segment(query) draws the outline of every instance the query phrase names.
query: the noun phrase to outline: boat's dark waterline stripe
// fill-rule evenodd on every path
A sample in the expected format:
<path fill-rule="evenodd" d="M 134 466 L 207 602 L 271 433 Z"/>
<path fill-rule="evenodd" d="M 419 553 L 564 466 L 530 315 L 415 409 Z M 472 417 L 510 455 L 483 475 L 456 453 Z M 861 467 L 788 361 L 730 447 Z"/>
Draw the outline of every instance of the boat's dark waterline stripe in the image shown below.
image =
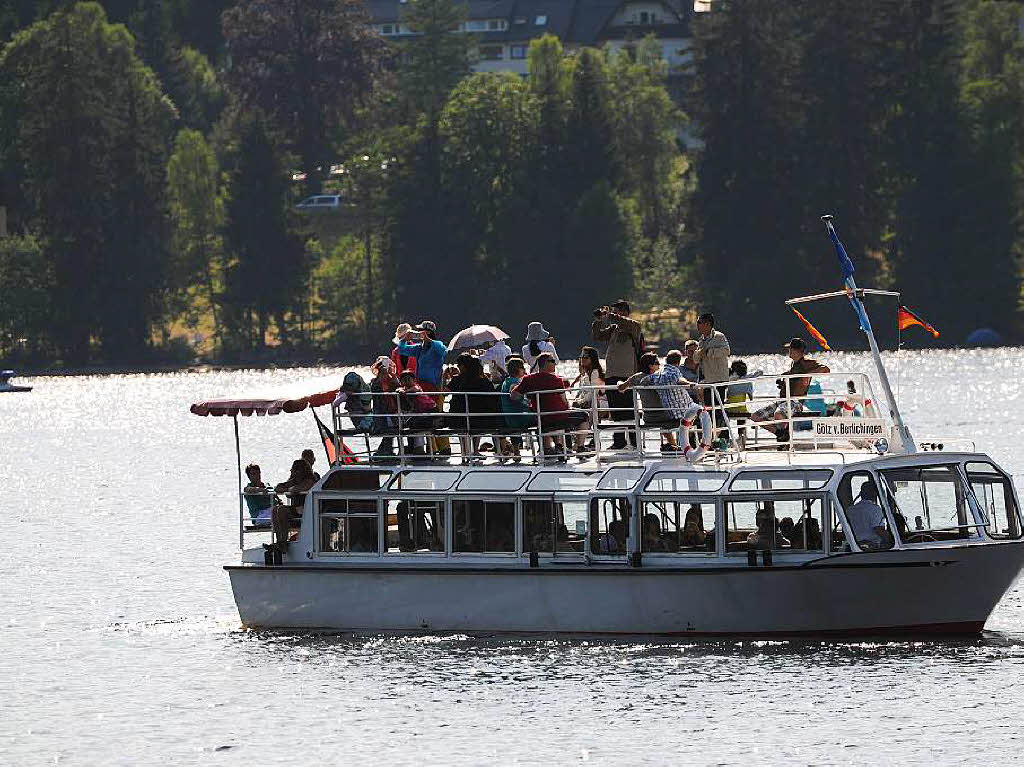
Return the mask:
<path fill-rule="evenodd" d="M 404 636 L 409 635 L 438 635 L 455 634 L 481 638 L 495 636 L 511 637 L 520 636 L 534 637 L 555 636 L 570 636 L 577 639 L 591 636 L 608 638 L 651 637 L 706 639 L 778 639 L 834 638 L 869 639 L 875 637 L 886 637 L 977 636 L 984 631 L 984 621 L 965 621 L 961 622 L 932 623 L 901 626 L 885 626 L 822 630 L 735 632 L 680 631 L 676 632 L 653 632 L 535 631 L 420 629 L 387 630 L 355 628 L 306 627 L 286 628 L 272 626 L 246 625 L 246 629 L 284 633 L 313 633 Z"/>

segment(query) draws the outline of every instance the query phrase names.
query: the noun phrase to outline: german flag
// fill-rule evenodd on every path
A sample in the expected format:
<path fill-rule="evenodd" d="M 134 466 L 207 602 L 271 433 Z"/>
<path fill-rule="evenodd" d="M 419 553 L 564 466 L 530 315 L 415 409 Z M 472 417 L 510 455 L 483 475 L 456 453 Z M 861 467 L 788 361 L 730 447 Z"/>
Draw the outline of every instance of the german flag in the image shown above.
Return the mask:
<path fill-rule="evenodd" d="M 316 422 L 321 440 L 324 446 L 328 459 L 329 464 L 332 465 L 337 461 L 337 454 L 335 448 L 335 435 L 333 431 L 321 421 L 313 408 L 310 408 Z M 347 465 L 358 463 L 358 459 L 354 455 L 353 451 L 344 444 L 344 442 L 340 442 L 342 456 L 342 463 Z"/>
<path fill-rule="evenodd" d="M 901 332 L 912 326 L 920 326 L 926 331 L 932 334 L 933 338 L 939 338 L 939 333 L 934 327 L 908 308 L 901 305 L 898 308 L 898 326 Z"/>

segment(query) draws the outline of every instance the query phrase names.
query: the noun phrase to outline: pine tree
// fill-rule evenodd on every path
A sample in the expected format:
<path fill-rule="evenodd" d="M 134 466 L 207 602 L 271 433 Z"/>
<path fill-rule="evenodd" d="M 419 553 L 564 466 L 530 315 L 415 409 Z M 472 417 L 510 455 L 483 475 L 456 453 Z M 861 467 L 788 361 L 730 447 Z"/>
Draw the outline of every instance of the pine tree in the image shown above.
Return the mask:
<path fill-rule="evenodd" d="M 224 35 L 232 55 L 227 75 L 229 83 L 246 107 L 259 108 L 274 124 L 276 130 L 300 159 L 309 194 L 318 194 L 335 158 L 336 145 L 351 137 L 359 126 L 361 109 L 368 106 L 367 99 L 384 61 L 385 43 L 370 26 L 367 13 L 359 0 L 259 0 L 239 3 L 224 13 Z"/>

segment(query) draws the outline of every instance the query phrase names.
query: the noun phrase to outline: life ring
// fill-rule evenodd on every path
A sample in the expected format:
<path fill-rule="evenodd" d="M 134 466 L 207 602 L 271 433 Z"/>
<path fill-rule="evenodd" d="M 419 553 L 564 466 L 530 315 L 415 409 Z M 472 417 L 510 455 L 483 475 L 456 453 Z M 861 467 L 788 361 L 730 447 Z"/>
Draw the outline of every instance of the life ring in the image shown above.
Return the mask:
<path fill-rule="evenodd" d="M 699 413 L 702 434 L 698 448 L 691 447 L 689 443 L 689 430 L 693 422 L 693 416 L 683 422 L 686 428 L 684 436 L 686 445 L 684 449 L 683 456 L 687 462 L 692 464 L 698 462 L 712 446 L 713 434 L 713 424 L 710 416 L 707 410 L 701 409 Z"/>

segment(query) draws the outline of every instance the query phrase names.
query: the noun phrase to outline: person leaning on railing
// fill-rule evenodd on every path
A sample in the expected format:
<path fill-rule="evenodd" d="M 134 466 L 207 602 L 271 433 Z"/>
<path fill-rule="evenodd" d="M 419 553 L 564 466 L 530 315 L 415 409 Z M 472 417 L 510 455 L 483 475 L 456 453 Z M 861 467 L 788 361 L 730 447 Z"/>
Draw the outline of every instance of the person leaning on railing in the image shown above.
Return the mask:
<path fill-rule="evenodd" d="M 805 410 L 802 400 L 806 395 L 811 382 L 810 373 L 830 373 L 830 368 L 806 356 L 806 343 L 802 338 L 794 337 L 784 347 L 792 363 L 784 375 L 789 376 L 802 376 L 797 378 L 779 379 L 777 383 L 781 395 L 787 398 L 767 404 L 750 415 L 751 421 L 761 424 L 766 421 L 785 421 Z M 775 434 L 778 442 L 788 442 L 790 438 L 789 426 L 785 423 L 776 423 L 761 426 Z"/>

